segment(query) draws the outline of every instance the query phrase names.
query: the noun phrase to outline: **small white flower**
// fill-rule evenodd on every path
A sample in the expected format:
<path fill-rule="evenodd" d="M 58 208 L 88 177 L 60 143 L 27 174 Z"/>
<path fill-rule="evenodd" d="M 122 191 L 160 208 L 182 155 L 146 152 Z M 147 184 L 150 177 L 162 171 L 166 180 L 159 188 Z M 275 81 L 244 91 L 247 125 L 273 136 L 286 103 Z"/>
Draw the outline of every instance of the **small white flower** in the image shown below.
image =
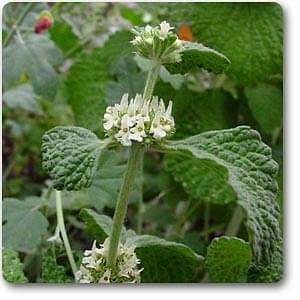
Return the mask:
<path fill-rule="evenodd" d="M 130 133 L 129 126 L 130 120 L 128 115 L 127 114 L 123 116 L 121 122 L 121 130 L 114 136 L 125 146 L 131 146 L 132 143 L 130 137 L 131 134 Z"/>
<path fill-rule="evenodd" d="M 139 141 L 137 142 L 142 142 L 144 137 L 146 137 L 146 135 L 144 125 L 144 119 L 141 117 L 140 117 L 136 126 L 131 129 L 131 139 L 134 140 Z"/>
<path fill-rule="evenodd" d="M 158 112 L 155 116 L 152 122 L 150 130 L 150 133 L 152 133 L 154 138 L 156 139 L 160 139 L 165 137 L 166 136 L 166 132 L 165 132 L 163 127 L 160 123 L 162 115 Z"/>
<path fill-rule="evenodd" d="M 117 255 L 116 266 L 112 270 L 107 264 L 107 251 L 109 243 L 109 238 L 107 238 L 102 245 L 98 249 L 96 246 L 96 242 L 94 242 L 91 250 L 86 250 L 84 255 L 86 255 L 82 261 L 79 271 L 75 275 L 76 280 L 80 283 L 109 283 L 113 282 L 118 283 L 139 283 L 141 278 L 140 272 L 144 269 L 139 269 L 138 266 L 140 264 L 140 260 L 136 256 L 134 251 L 134 247 L 127 246 L 120 243 L 118 248 Z"/>
<path fill-rule="evenodd" d="M 148 25 L 146 25 L 145 30 L 147 33 L 150 33 L 152 30 L 153 29 L 152 26 Z"/>
<path fill-rule="evenodd" d="M 128 93 L 125 93 L 122 97 L 121 99 L 120 106 L 119 110 L 121 114 L 127 113 L 126 112 L 128 108 Z"/>
<path fill-rule="evenodd" d="M 171 27 L 170 24 L 165 21 L 163 21 L 160 25 L 160 37 L 164 39 L 168 34 L 170 30 L 174 28 L 175 27 Z"/>
<path fill-rule="evenodd" d="M 99 279 L 99 283 L 110 283 L 110 280 L 111 272 L 108 268 L 108 270 L 106 270 L 102 277 Z"/>

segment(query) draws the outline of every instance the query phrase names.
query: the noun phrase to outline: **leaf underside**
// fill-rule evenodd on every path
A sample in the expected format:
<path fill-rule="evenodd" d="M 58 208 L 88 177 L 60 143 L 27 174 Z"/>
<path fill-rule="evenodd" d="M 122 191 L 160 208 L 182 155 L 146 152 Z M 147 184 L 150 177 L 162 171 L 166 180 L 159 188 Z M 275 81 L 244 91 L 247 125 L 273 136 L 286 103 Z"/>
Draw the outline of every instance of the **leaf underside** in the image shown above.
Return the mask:
<path fill-rule="evenodd" d="M 90 186 L 97 166 L 97 161 L 106 145 L 105 141 L 101 141 L 94 133 L 84 128 L 72 126 L 66 127 L 58 126 L 46 132 L 42 139 L 42 151 L 43 167 L 50 176 L 53 181 L 54 188 L 58 190 L 79 190 Z"/>
<path fill-rule="evenodd" d="M 185 74 L 197 67 L 203 68 L 209 71 L 211 71 L 217 74 L 222 73 L 229 67 L 230 63 L 229 59 L 224 55 L 220 53 L 213 49 L 206 47 L 202 44 L 185 41 L 182 41 L 183 46 L 183 50 L 181 52 L 181 61 L 177 63 L 167 64 L 166 67 L 169 72 L 173 74 L 179 73 L 181 74 Z"/>
<path fill-rule="evenodd" d="M 238 198 L 237 202 L 244 210 L 247 217 L 246 224 L 251 242 L 254 255 L 254 261 L 256 265 L 267 264 L 270 260 L 276 248 L 277 240 L 281 239 L 279 221 L 279 208 L 276 201 L 277 184 L 275 178 L 278 169 L 278 165 L 272 158 L 270 148 L 262 142 L 259 133 L 251 129 L 247 126 L 241 126 L 236 128 L 223 130 L 207 132 L 179 141 L 170 142 L 158 149 L 167 152 L 173 152 L 184 155 L 188 157 L 192 156 L 202 160 L 212 160 L 226 168 L 228 172 L 228 182 L 233 188 Z"/>

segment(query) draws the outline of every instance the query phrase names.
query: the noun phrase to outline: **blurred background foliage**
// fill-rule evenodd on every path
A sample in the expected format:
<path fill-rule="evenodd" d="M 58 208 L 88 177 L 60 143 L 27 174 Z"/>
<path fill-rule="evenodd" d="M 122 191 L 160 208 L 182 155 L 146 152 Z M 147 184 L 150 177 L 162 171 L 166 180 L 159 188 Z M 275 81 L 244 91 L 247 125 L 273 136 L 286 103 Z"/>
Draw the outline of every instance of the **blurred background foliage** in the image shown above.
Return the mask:
<path fill-rule="evenodd" d="M 130 27 L 148 24 L 155 25 L 164 20 L 169 21 L 181 39 L 200 42 L 225 54 L 232 61 L 227 73 L 218 75 L 199 69 L 188 75 L 170 74 L 165 68 L 161 70 L 155 93 L 164 99 L 174 101 L 174 113 L 177 130 L 174 138 L 182 138 L 205 131 L 233 127 L 245 123 L 261 133 L 263 141 L 273 149 L 274 159 L 281 165 L 277 178 L 279 189 L 277 200 L 283 209 L 283 137 L 282 12 L 280 6 L 272 3 L 135 3 L 8 3 L 3 10 L 3 106 L 2 111 L 3 141 L 3 197 L 7 198 L 3 204 L 3 244 L 5 248 L 3 262 L 8 261 L 14 271 L 4 269 L 5 279 L 15 282 L 70 282 L 70 270 L 63 248 L 46 241 L 53 234 L 56 226 L 54 194 L 47 176 L 41 168 L 40 144 L 43 132 L 57 125 L 79 125 L 90 129 L 103 137 L 102 116 L 107 105 L 118 102 L 123 92 L 129 92 L 130 96 L 143 90 L 148 64 L 147 60 L 134 56 L 132 52 Z M 144 170 L 139 174 L 131 197 L 126 226 L 144 234 L 153 234 L 188 245 L 197 253 L 205 255 L 207 247 L 212 239 L 225 233 L 235 207 L 236 195 L 227 181 L 227 173 L 219 166 L 209 161 L 205 163 L 149 152 L 144 158 Z M 62 193 L 68 232 L 77 258 L 81 258 L 83 249 L 90 248 L 92 240 L 84 231 L 84 225 L 79 215 L 80 208 L 92 207 L 98 212 L 112 216 L 126 161 L 127 152 L 111 151 L 100 162 L 101 173 L 87 190 Z M 54 22 L 50 28 L 38 34 L 34 33 L 34 26 L 43 10 L 51 11 Z M 283 263 L 279 260 L 274 276 L 267 275 L 259 280 L 272 281 L 280 279 L 277 273 Z M 237 234 L 243 239 L 248 240 L 246 229 L 242 225 Z M 257 281 L 259 277 L 250 273 L 248 280 Z"/>

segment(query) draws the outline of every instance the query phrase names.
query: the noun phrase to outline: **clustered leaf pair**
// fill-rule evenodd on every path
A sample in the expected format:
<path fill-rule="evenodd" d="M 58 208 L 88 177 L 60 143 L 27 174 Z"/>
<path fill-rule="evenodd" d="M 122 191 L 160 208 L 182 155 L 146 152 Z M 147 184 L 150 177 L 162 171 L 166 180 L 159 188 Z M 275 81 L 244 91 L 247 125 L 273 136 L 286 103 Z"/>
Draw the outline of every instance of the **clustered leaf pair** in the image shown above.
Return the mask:
<path fill-rule="evenodd" d="M 143 264 L 142 254 L 134 253 L 136 245 L 126 250 L 120 241 L 121 229 L 127 209 L 129 191 L 137 171 L 137 165 L 134 161 L 145 149 L 152 148 L 152 150 L 180 155 L 188 159 L 192 157 L 199 160 L 211 160 L 227 169 L 229 182 L 238 196 L 238 203 L 243 209 L 247 219 L 245 223 L 248 228 L 254 263 L 257 268 L 268 262 L 276 249 L 268 238 L 276 242 L 280 237 L 280 228 L 278 222 L 273 221 L 278 218 L 278 209 L 275 199 L 276 191 L 275 177 L 278 166 L 272 159 L 270 148 L 262 142 L 259 134 L 247 126 L 241 126 L 236 128 L 209 132 L 196 135 L 180 141 L 171 141 L 167 140 L 175 131 L 175 122 L 172 116 L 172 100 L 166 108 L 164 101 L 152 95 L 158 72 L 164 63 L 167 69 L 176 73 L 185 73 L 196 66 L 219 72 L 224 72 L 230 61 L 223 55 L 200 44 L 180 41 L 172 31 L 170 25 L 164 21 L 157 27 L 134 28 L 133 32 L 136 36 L 132 42 L 137 50 L 137 54 L 151 60 L 154 67 L 149 71 L 148 78 L 143 96 L 139 94 L 130 99 L 127 93 L 113 106 L 108 106 L 103 118 L 103 126 L 108 138 L 102 141 L 91 131 L 78 127 L 57 127 L 44 134 L 42 147 L 43 165 L 53 181 L 54 187 L 59 190 L 79 190 L 90 186 L 96 171 L 98 159 L 103 153 L 120 144 L 130 148 L 127 168 L 118 200 L 113 221 L 108 236 L 109 236 L 99 250 L 94 243 L 92 250 L 86 252 L 76 279 L 81 283 L 100 282 L 139 282 L 149 270 Z M 193 258 L 193 273 L 202 268 L 204 258 L 195 254 L 190 248 L 178 243 L 172 243 L 152 237 L 147 237 L 143 246 L 158 245 L 174 249 L 184 249 L 183 259 Z M 241 243 L 246 250 L 248 262 L 251 256 L 249 244 L 230 240 L 228 243 Z M 246 273 L 248 264 L 241 266 Z M 265 213 L 267 204 L 271 213 Z M 136 236 L 136 240 L 143 240 L 142 236 Z M 212 265 L 206 261 L 207 266 Z"/>

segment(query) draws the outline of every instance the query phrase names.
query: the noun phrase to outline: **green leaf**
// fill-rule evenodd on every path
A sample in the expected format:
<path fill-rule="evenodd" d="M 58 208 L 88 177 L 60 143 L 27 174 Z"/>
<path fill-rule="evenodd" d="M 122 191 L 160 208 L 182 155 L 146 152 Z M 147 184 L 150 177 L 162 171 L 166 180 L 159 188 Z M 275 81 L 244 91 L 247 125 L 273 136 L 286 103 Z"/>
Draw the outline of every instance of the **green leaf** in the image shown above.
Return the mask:
<path fill-rule="evenodd" d="M 4 279 L 10 283 L 26 283 L 29 281 L 28 280 L 25 276 L 23 270 L 23 265 L 20 260 L 17 252 L 7 248 L 3 248 L 2 251 L 2 270 Z"/>
<path fill-rule="evenodd" d="M 98 130 L 103 131 L 101 122 L 107 105 L 105 101 L 105 89 L 107 82 L 111 81 L 113 77 L 110 72 L 121 56 L 125 56 L 133 51 L 130 43 L 129 42 L 132 38 L 132 34 L 126 31 L 122 31 L 114 34 L 108 39 L 102 48 L 93 49 L 91 53 L 83 53 L 78 57 L 68 72 L 66 82 L 67 100 L 71 107 L 74 113 L 77 125 L 85 127 L 93 131 Z"/>
<path fill-rule="evenodd" d="M 245 94 L 247 98 L 249 106 L 254 117 L 258 122 L 264 132 L 269 133 L 273 133 L 275 129 L 282 128 L 283 116 L 283 106 L 282 91 L 278 88 L 274 86 L 266 84 L 261 84 L 253 88 L 245 88 Z"/>
<path fill-rule="evenodd" d="M 114 208 L 116 204 L 116 202 L 123 179 L 123 174 L 125 172 L 128 154 L 124 149 L 119 149 L 119 151 L 115 150 L 111 150 L 103 151 L 98 161 L 97 171 L 96 172 L 91 186 L 83 190 L 75 191 L 63 191 L 62 193 L 63 205 L 64 209 L 73 210 L 78 210 L 84 207 L 93 207 L 98 211 L 102 211 L 105 207 Z M 136 176 L 132 190 L 129 196 L 129 203 L 136 203 L 140 201 L 142 194 L 143 174 L 141 169 Z M 55 209 L 55 197 L 53 192 L 53 198 L 50 205 Z"/>
<path fill-rule="evenodd" d="M 183 244 L 167 241 L 154 236 L 146 235 L 134 235 L 126 241 L 127 245 L 134 246 L 137 257 L 141 260 L 141 267 L 145 269 L 141 273 L 143 283 L 176 283 L 197 282 L 200 273 L 203 269 L 203 257 L 198 255 L 189 248 Z"/>
<path fill-rule="evenodd" d="M 107 104 L 112 105 L 119 102 L 124 93 L 128 93 L 130 98 L 134 97 L 138 93 L 142 94 L 145 84 L 145 75 L 140 73 L 135 62 L 132 57 L 126 56 L 120 58 L 116 65 L 113 69 L 112 73 L 117 77 L 117 81 L 110 81 L 106 84 L 105 91 L 105 97 Z"/>
<path fill-rule="evenodd" d="M 64 267 L 64 266 L 57 264 L 56 257 L 54 251 L 51 249 L 49 249 L 43 253 L 42 258 L 42 265 L 41 282 L 46 283 L 69 283 L 73 282 L 72 278 L 68 276 Z"/>
<path fill-rule="evenodd" d="M 110 235 L 112 226 L 112 222 L 113 222 L 111 218 L 105 215 L 99 214 L 95 212 L 91 209 L 83 209 L 80 211 L 80 215 L 81 219 L 85 222 L 86 227 L 86 231 L 89 235 L 95 239 L 100 242 L 102 242 Z M 122 231 L 122 239 L 124 242 L 126 231 L 124 227 L 123 226 Z"/>
<path fill-rule="evenodd" d="M 228 174 L 226 168 L 225 168 L 210 160 L 201 160 L 190 157 L 189 158 L 176 155 L 167 155 L 165 159 L 165 169 L 171 174 L 177 182 L 181 183 L 183 188 L 190 198 L 199 201 L 223 205 L 236 200 L 236 195 L 232 187 L 228 183 Z"/>
<path fill-rule="evenodd" d="M 227 69 L 230 64 L 230 60 L 224 55 L 220 53 L 213 49 L 204 46 L 204 45 L 187 41 L 182 41 L 183 48 L 181 52 L 181 61 L 177 63 L 167 64 L 165 65 L 168 71 L 173 74 L 185 74 L 189 72 L 197 67 L 203 68 L 209 71 L 216 73 L 223 73 Z"/>
<path fill-rule="evenodd" d="M 3 242 L 4 246 L 18 251 L 27 252 L 34 250 L 41 242 L 42 236 L 46 234 L 48 225 L 48 221 L 38 209 L 41 207 L 41 199 L 38 197 L 30 197 L 23 201 L 13 198 L 5 198 L 3 202 L 3 221 L 6 222 L 3 226 Z"/>
<path fill-rule="evenodd" d="M 42 114 L 42 111 L 40 106 L 38 102 L 37 101 L 37 96 L 34 92 L 32 86 L 29 84 L 23 84 L 6 91 L 3 95 L 3 100 L 4 102 L 9 108 L 14 109 L 18 109 L 18 108 L 26 111 L 29 112 L 37 114 Z"/>
<path fill-rule="evenodd" d="M 70 53 L 68 52 L 78 46 L 80 41 L 78 37 L 76 36 L 72 30 L 72 28 L 68 23 L 55 20 L 53 24 L 49 29 L 50 36 L 51 40 L 55 42 L 55 43 L 62 51 L 65 54 Z M 80 50 L 80 46 L 79 49 L 77 50 Z"/>
<path fill-rule="evenodd" d="M 236 128 L 216 131 L 212 131 L 193 136 L 184 140 L 169 142 L 159 148 L 160 151 L 173 152 L 184 155 L 188 158 L 192 156 L 201 160 L 211 160 L 226 168 L 228 173 L 228 181 L 236 193 L 238 199 L 238 203 L 244 210 L 247 217 L 246 224 L 249 234 L 249 238 L 251 242 L 256 265 L 267 264 L 270 260 L 276 249 L 276 242 L 280 237 L 279 214 L 279 208 L 276 200 L 277 184 L 275 178 L 278 169 L 278 165 L 272 158 L 270 148 L 262 142 L 259 133 L 251 129 L 247 126 L 241 126 Z"/>
<path fill-rule="evenodd" d="M 84 128 L 72 126 L 66 127 L 58 126 L 46 132 L 42 139 L 42 151 L 43 167 L 50 176 L 53 181 L 54 188 L 58 190 L 79 190 L 85 187 L 89 187 L 92 183 L 93 177 L 97 168 L 97 161 L 102 152 L 107 145 L 109 140 L 100 141 L 95 134 Z"/>
<path fill-rule="evenodd" d="M 202 93 L 193 92 L 184 87 L 177 92 L 177 91 L 169 98 L 174 100 L 173 114 L 176 124 L 176 137 L 181 138 L 189 136 L 210 130 L 229 128 L 236 124 L 237 115 L 236 102 L 228 93 L 226 93 L 221 89 L 208 90 Z"/>
<path fill-rule="evenodd" d="M 282 7 L 277 3 L 194 3 L 189 5 L 181 4 L 170 6 L 166 18 L 173 24 L 174 22 L 181 23 L 187 22 L 191 27 L 194 38 L 198 41 L 221 52 L 231 60 L 231 66 L 227 73 L 239 83 L 245 85 L 252 85 L 260 81 L 268 80 L 270 76 L 282 73 L 283 31 L 283 26 Z"/>
<path fill-rule="evenodd" d="M 216 238 L 212 241 L 207 250 L 207 255 L 205 259 L 205 268 L 208 269 L 210 282 L 223 283 L 231 283 L 246 282 L 247 277 L 247 273 L 251 263 L 251 249 L 249 244 L 243 240 L 235 237 L 230 237 L 225 236 L 218 238 Z"/>
<path fill-rule="evenodd" d="M 248 282 L 265 283 L 271 283 L 280 281 L 282 279 L 284 270 L 283 269 L 283 244 L 281 239 L 277 244 L 277 248 L 272 258 L 270 263 L 266 266 L 260 269 L 251 268 L 248 277 Z"/>
<path fill-rule="evenodd" d="M 21 41 L 17 40 L 15 44 L 10 45 L 3 50 L 3 84 L 5 91 L 19 82 L 25 77 L 28 77 L 31 82 L 34 89 L 35 93 L 51 99 L 55 96 L 59 81 L 58 76 L 53 66 L 57 66 L 62 63 L 63 59 L 62 55 L 59 49 L 44 35 L 31 34 L 28 37 Z"/>

